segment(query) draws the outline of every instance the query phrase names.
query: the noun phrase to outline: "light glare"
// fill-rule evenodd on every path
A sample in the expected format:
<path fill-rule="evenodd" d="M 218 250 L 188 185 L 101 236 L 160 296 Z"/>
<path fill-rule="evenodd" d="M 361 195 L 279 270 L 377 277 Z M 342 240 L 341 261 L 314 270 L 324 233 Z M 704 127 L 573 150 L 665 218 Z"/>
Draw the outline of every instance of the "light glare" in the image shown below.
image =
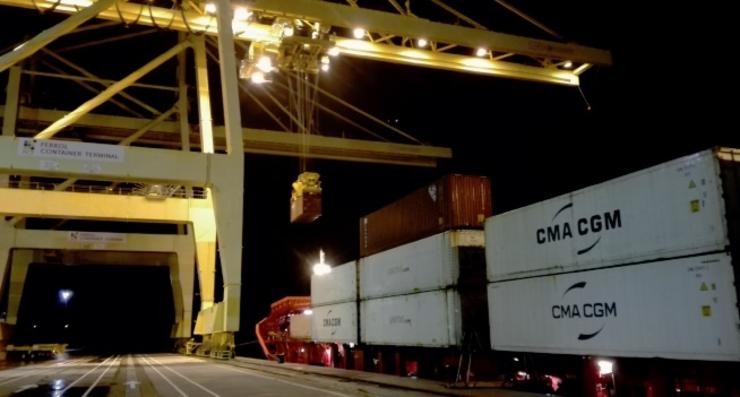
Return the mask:
<path fill-rule="evenodd" d="M 241 21 L 246 21 L 252 14 L 251 10 L 250 12 L 246 7 L 236 7 L 234 15 L 234 19 Z"/>
<path fill-rule="evenodd" d="M 265 73 L 268 73 L 272 71 L 273 67 L 271 58 L 268 56 L 261 56 L 258 61 L 256 65 L 257 68 L 261 71 Z"/>
<path fill-rule="evenodd" d="M 252 83 L 257 84 L 262 84 L 267 82 L 268 81 L 265 77 L 264 73 L 260 71 L 256 71 L 251 75 L 250 79 Z"/>
<path fill-rule="evenodd" d="M 613 373 L 613 362 L 611 361 L 605 360 L 601 360 L 597 362 L 597 364 L 599 368 L 599 372 L 600 376 L 609 375 Z"/>
<path fill-rule="evenodd" d="M 362 39 L 366 34 L 366 33 L 365 29 L 361 28 L 355 28 L 353 31 L 353 37 L 357 39 Z"/>

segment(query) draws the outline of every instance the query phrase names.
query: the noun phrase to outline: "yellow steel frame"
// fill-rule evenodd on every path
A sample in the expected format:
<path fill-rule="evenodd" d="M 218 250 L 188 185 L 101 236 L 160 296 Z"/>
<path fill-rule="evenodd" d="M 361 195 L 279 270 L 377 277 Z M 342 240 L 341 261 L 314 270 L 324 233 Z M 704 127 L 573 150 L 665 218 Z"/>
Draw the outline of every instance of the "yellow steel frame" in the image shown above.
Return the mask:
<path fill-rule="evenodd" d="M 0 57 L 0 71 L 12 68 L 0 145 L 0 174 L 157 183 L 204 187 L 210 192 L 207 200 L 169 198 L 155 202 L 142 197 L 71 193 L 63 191 L 39 191 L 5 188 L 7 180 L 0 180 L 0 211 L 2 215 L 182 223 L 192 224 L 202 301 L 195 334 L 205 334 L 216 351 L 233 347 L 233 332 L 239 330 L 244 149 L 256 153 L 294 155 L 300 152 L 300 139 L 290 134 L 241 129 L 234 40 L 279 44 L 281 37 L 270 25 L 234 21 L 229 0 L 217 0 L 216 17 L 189 6 L 182 10 L 108 0 L 0 0 L 0 5 L 49 10 L 73 15 Z M 250 3 L 253 11 L 266 16 L 286 17 L 343 28 L 363 27 L 368 30 L 370 42 L 338 36 L 336 44 L 341 53 L 349 56 L 417 66 L 572 86 L 579 84 L 579 75 L 594 65 L 610 65 L 612 56 L 606 51 L 570 44 L 533 39 L 434 22 L 417 17 L 394 1 L 394 6 L 402 15 L 359 8 L 354 0 L 349 2 L 355 7 L 314 0 L 255 0 Z M 12 66 L 93 17 L 126 23 L 165 26 L 177 31 L 202 32 L 217 37 L 225 126 L 221 129 L 213 128 L 207 74 L 204 37 L 194 37 L 169 50 L 119 82 L 113 83 L 71 114 L 56 114 L 52 111 L 18 108 L 17 85 L 21 70 Z M 140 76 L 191 45 L 195 56 L 201 153 L 134 147 L 121 148 L 126 157 L 122 163 L 100 163 L 92 168 L 80 160 L 53 159 L 47 160 L 19 155 L 16 118 L 45 120 L 50 123 L 37 137 L 47 139 L 71 124 L 118 127 L 128 125 L 138 132 L 132 140 L 150 131 L 182 134 L 177 146 L 186 149 L 187 125 L 183 121 L 183 97 L 179 99 L 180 123 L 165 121 L 169 114 L 150 107 L 144 107 L 159 117 L 154 120 L 93 115 L 88 112 L 134 83 Z M 309 137 L 312 157 L 418 165 L 433 165 L 437 158 L 450 158 L 450 149 L 423 146 L 366 142 L 324 137 Z M 214 303 L 216 235 L 218 239 L 224 286 L 224 302 Z M 10 239 L 0 238 L 0 266 L 6 267 Z M 478 58 L 463 53 L 479 46 L 488 50 L 488 58 Z M 430 49 L 414 48 L 412 39 L 421 37 L 431 40 Z M 225 138 L 224 154 L 215 154 L 214 135 Z M 517 56 L 535 59 L 535 64 L 522 64 Z M 88 79 L 98 78 L 65 62 Z M 574 64 L 575 70 L 563 70 L 566 60 Z M 9 226 L 5 223 L 0 230 L 7 232 Z M 181 81 L 177 91 L 184 93 Z"/>
<path fill-rule="evenodd" d="M 15 325 L 29 263 L 43 261 L 43 259 L 33 255 L 34 250 L 46 250 L 85 251 L 93 263 L 102 265 L 139 263 L 152 265 L 156 263 L 136 260 L 133 256 L 142 256 L 142 253 L 169 253 L 174 255 L 165 255 L 164 262 L 158 265 L 169 266 L 175 312 L 175 323 L 172 330 L 172 338 L 187 338 L 191 337 L 194 272 L 195 266 L 195 254 L 192 235 L 172 235 L 124 234 L 125 239 L 121 242 L 90 243 L 70 240 L 69 232 L 46 230 L 34 230 L 16 229 L 0 223 L 0 235 L 3 240 L 1 256 L 9 256 L 11 265 L 9 274 L 8 309 L 5 324 Z M 0 261 L 0 275 L 6 275 L 6 261 Z M 5 281 L 0 276 L 0 291 Z"/>
<path fill-rule="evenodd" d="M 570 61 L 578 67 L 585 65 L 611 65 L 611 56 L 608 51 L 572 44 L 530 38 L 435 22 L 417 17 L 365 9 L 315 0 L 256 0 L 250 3 L 250 9 L 269 15 L 293 17 L 344 28 L 363 27 L 371 32 L 383 33 L 386 37 L 424 37 L 436 43 L 434 48 L 426 49 L 415 48 L 411 52 L 409 47 L 368 42 L 362 45 L 352 38 L 338 37 L 336 41 L 340 51 L 351 56 L 425 67 L 567 85 L 579 84 L 578 73 L 553 67 L 558 61 Z M 173 30 L 200 32 L 216 35 L 218 27 L 214 17 L 202 14 L 196 10 L 181 10 L 151 7 L 151 16 L 147 15 L 150 7 L 129 3 L 123 3 L 98 13 L 99 18 L 120 21 L 119 10 L 126 22 L 135 21 L 144 6 L 148 10 L 136 23 L 144 25 L 170 26 Z M 481 62 L 487 60 L 471 56 L 446 53 L 441 51 L 460 47 L 473 49 L 480 47 L 503 54 L 517 54 L 539 59 L 553 60 L 542 67 L 499 61 Z M 269 42 L 277 44 L 280 40 L 270 25 L 236 22 L 235 26 L 238 33 L 236 40 Z M 54 10 L 58 12 L 75 13 L 78 7 L 90 4 L 89 0 L 63 0 Z M 33 0 L 0 0 L 0 5 L 35 8 Z M 52 8 L 56 0 L 44 0 L 35 2 L 40 9 Z"/>

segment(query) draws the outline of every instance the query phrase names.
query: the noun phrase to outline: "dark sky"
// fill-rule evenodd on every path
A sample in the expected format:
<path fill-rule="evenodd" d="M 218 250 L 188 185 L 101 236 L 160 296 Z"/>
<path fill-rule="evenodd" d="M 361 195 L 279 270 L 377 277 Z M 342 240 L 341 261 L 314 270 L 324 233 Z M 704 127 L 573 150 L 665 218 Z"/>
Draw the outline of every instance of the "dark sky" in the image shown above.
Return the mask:
<path fill-rule="evenodd" d="M 449 172 L 488 175 L 492 181 L 494 213 L 500 213 L 716 145 L 740 146 L 740 139 L 733 124 L 735 82 L 726 66 L 728 54 L 721 39 L 726 36 L 722 10 L 685 6 L 609 1 L 512 2 L 574 42 L 611 50 L 615 65 L 591 69 L 582 78 L 582 90 L 591 107 L 589 111 L 578 89 L 343 58 L 333 63 L 331 73 L 320 83 L 326 89 L 386 120 L 399 120 L 398 126 L 427 143 L 452 147 L 454 156 L 434 170 L 330 161 L 309 161 L 309 169 L 321 172 L 324 190 L 324 215 L 310 226 L 289 224 L 290 185 L 300 171 L 298 161 L 291 158 L 247 155 L 245 167 L 245 192 L 242 331 L 237 342 L 253 341 L 253 324 L 268 313 L 270 303 L 286 295 L 308 295 L 310 264 L 317 259 L 319 246 L 325 249 L 329 261 L 337 264 L 358 257 L 358 218 Z M 120 77 L 160 49 L 174 44 L 172 33 L 157 33 L 145 39 L 68 53 L 71 58 L 97 66 L 106 77 Z M 491 1 L 449 3 L 475 7 L 469 14 L 494 30 L 548 38 Z M 0 19 L 23 17 L 29 32 L 50 25 L 57 17 L 0 8 Z M 260 125 L 266 120 L 252 102 L 243 101 L 243 124 Z M 172 68 L 165 67 L 146 81 L 172 81 Z M 150 273 L 139 269 L 120 279 L 132 283 Z M 17 41 L 20 33 L 14 29 L 3 39 L 0 49 Z M 38 103 L 57 101 L 47 85 Z M 167 308 L 166 294 L 154 299 Z M 167 289 L 166 278 L 153 278 Z M 121 34 L 136 28 L 118 28 Z M 82 37 L 69 39 L 70 44 L 78 42 Z"/>

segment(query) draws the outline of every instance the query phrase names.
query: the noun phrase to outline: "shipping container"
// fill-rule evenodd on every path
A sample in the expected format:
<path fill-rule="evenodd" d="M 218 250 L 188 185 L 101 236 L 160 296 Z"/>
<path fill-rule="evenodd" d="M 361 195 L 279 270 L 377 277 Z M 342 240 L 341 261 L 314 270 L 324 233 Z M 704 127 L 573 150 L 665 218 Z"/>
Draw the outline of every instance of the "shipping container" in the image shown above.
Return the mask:
<path fill-rule="evenodd" d="M 731 257 L 727 252 L 640 264 L 499 282 L 489 284 L 488 295 L 491 323 L 491 343 L 493 350 L 633 357 L 658 357 L 675 359 L 733 361 L 740 361 L 740 323 Z"/>
<path fill-rule="evenodd" d="M 492 214 L 490 181 L 485 176 L 448 175 L 439 180 L 419 189 L 391 204 L 360 219 L 360 255 L 364 257 L 379 252 L 447 230 L 472 228 L 482 230 L 485 219 Z"/>
<path fill-rule="evenodd" d="M 549 200 L 489 218 L 486 222 L 487 270 L 489 281 L 496 281 L 595 268 L 725 250 L 738 223 L 737 207 L 740 152 L 731 148 L 704 151 Z"/>
<path fill-rule="evenodd" d="M 297 314 L 290 317 L 289 330 L 289 337 L 293 339 L 297 339 L 312 340 L 312 320 L 311 315 L 305 314 Z"/>
<path fill-rule="evenodd" d="M 317 275 L 313 274 L 311 277 L 311 303 L 315 306 L 352 301 L 357 300 L 357 266 L 355 260 L 335 267 L 333 267 L 330 273 L 323 275 Z"/>
<path fill-rule="evenodd" d="M 477 249 L 482 252 L 483 232 L 474 230 L 462 232 L 465 237 L 458 238 L 456 230 L 441 233 L 363 258 L 359 261 L 360 285 L 360 298 L 363 299 L 443 289 L 457 285 L 460 274 L 460 261 L 466 257 L 460 254 L 461 250 Z M 466 243 L 467 247 L 457 247 L 458 242 Z M 482 244 L 477 247 L 470 247 L 476 241 Z M 479 260 L 481 268 L 484 264 Z M 477 234 L 477 239 L 472 235 Z"/>
<path fill-rule="evenodd" d="M 319 218 L 322 214 L 322 193 L 308 193 L 304 192 L 302 195 L 291 199 L 290 219 L 291 223 L 310 223 Z"/>
<path fill-rule="evenodd" d="M 363 343 L 373 345 L 424 346 L 425 347 L 445 347 L 459 345 L 462 340 L 462 324 L 459 294 L 454 290 L 440 290 L 428 292 L 360 301 L 361 322 L 361 339 Z"/>
<path fill-rule="evenodd" d="M 358 343 L 357 336 L 358 331 L 357 316 L 357 302 L 348 302 L 344 303 L 313 307 L 312 326 L 313 340 L 318 342 L 335 343 Z"/>

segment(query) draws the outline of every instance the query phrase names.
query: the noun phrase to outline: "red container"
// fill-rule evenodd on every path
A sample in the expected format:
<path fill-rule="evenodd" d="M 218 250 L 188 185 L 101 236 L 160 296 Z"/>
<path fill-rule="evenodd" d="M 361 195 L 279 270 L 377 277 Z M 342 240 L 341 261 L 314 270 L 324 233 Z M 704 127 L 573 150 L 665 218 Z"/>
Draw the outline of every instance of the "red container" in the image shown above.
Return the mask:
<path fill-rule="evenodd" d="M 301 196 L 291 200 L 291 223 L 308 223 L 312 222 L 321 216 L 322 212 L 322 197 L 321 193 L 315 193 L 313 194 L 304 192 Z"/>
<path fill-rule="evenodd" d="M 481 229 L 486 218 L 492 215 L 490 180 L 485 176 L 447 175 L 439 180 L 419 189 L 391 204 L 360 219 L 360 256 L 366 256 L 451 229 Z"/>

